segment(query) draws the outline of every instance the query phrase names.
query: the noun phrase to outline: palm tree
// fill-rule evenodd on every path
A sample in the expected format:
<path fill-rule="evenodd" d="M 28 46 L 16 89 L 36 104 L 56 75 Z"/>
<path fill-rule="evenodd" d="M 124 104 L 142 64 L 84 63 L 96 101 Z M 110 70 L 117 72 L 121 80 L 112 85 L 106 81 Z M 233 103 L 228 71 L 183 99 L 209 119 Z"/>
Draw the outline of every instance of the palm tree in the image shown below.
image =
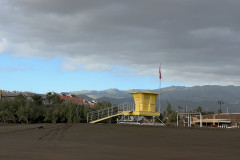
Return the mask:
<path fill-rule="evenodd" d="M 196 112 L 200 112 L 201 114 L 202 111 L 202 107 L 200 106 L 198 106 L 196 110 Z"/>

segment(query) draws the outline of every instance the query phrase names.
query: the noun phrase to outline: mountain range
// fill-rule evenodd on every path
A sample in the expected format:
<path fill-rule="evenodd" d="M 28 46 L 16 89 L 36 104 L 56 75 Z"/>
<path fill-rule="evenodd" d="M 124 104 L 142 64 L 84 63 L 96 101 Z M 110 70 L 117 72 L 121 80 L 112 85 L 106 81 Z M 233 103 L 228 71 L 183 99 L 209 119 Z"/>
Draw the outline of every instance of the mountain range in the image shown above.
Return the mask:
<path fill-rule="evenodd" d="M 192 110 L 200 106 L 202 107 L 204 111 L 216 111 L 221 107 L 217 103 L 218 100 L 223 100 L 225 105 L 222 105 L 222 111 L 231 113 L 240 112 L 240 86 L 225 86 L 209 85 L 204 86 L 195 86 L 191 87 L 177 86 L 173 86 L 160 89 L 161 95 L 161 109 L 165 111 L 168 102 L 172 104 L 172 108 L 176 109 L 185 110 Z M 112 89 L 100 91 L 93 90 L 73 91 L 72 90 L 71 94 L 75 94 L 77 96 L 85 96 L 89 99 L 95 99 L 100 102 L 103 101 L 109 101 L 113 104 L 117 104 L 117 105 L 121 104 L 125 102 L 133 102 L 133 98 L 131 94 L 127 94 L 130 92 L 143 91 L 143 89 L 124 90 Z M 159 92 L 159 88 L 154 90 L 147 90 L 150 91 Z M 157 102 L 158 104 L 158 99 Z"/>

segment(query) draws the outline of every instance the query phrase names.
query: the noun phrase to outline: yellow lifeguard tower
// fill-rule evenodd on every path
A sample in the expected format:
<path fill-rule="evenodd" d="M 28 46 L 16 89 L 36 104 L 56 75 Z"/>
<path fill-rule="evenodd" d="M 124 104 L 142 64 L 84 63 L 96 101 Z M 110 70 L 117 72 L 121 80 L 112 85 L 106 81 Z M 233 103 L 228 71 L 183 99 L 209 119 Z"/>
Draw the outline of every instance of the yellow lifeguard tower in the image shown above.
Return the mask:
<path fill-rule="evenodd" d="M 135 110 L 133 112 L 125 113 L 125 115 L 144 116 L 160 116 L 160 112 L 157 112 L 156 109 L 156 104 L 157 98 L 159 94 L 159 93 L 147 91 L 141 91 L 137 92 L 132 92 L 128 94 L 133 94 L 135 105 Z"/>
<path fill-rule="evenodd" d="M 115 117 L 117 118 L 117 123 L 139 124 L 155 124 L 155 117 L 159 117 L 161 113 L 156 110 L 156 103 L 159 93 L 148 91 L 140 91 L 138 92 L 132 92 L 128 94 L 132 94 L 134 99 L 135 105 L 130 107 L 130 106 L 124 107 L 126 106 L 115 106 L 103 109 L 88 113 L 87 120 L 90 123 L 95 123 L 103 121 L 108 119 L 110 120 Z M 163 124 L 160 119 L 158 120 Z"/>

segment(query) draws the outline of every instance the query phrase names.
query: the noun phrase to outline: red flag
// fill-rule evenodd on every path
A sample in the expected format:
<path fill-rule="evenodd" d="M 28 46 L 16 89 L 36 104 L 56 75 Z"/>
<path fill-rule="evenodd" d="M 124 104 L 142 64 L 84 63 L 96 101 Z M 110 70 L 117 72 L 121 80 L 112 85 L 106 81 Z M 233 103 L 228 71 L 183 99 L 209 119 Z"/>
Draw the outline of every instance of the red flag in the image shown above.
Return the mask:
<path fill-rule="evenodd" d="M 162 79 L 161 70 L 161 66 L 159 66 L 159 79 Z"/>

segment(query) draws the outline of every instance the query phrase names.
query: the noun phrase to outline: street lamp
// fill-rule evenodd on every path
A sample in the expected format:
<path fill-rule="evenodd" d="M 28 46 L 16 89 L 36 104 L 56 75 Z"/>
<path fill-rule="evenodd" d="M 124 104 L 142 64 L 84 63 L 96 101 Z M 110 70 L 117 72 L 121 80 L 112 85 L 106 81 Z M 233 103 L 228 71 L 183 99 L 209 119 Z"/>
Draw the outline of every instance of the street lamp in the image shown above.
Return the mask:
<path fill-rule="evenodd" d="M 217 104 L 219 104 L 220 108 L 219 112 L 221 113 L 222 112 L 221 107 L 224 103 L 223 100 L 219 100 L 218 99 Z"/>

